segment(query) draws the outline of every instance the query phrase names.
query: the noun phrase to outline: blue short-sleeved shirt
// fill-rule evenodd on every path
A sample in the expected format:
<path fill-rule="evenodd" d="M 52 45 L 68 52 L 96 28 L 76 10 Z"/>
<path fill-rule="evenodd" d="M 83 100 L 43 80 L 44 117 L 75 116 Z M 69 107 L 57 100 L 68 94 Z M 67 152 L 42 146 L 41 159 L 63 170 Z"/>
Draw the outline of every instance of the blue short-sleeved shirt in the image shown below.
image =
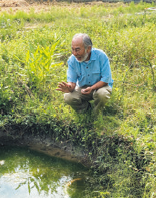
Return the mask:
<path fill-rule="evenodd" d="M 87 85 L 93 86 L 91 85 L 93 85 L 99 81 L 102 81 L 106 83 L 112 88 L 113 83 L 110 66 L 108 57 L 106 55 L 103 51 L 95 48 L 92 48 L 91 52 L 91 56 L 89 61 L 87 62 L 78 62 L 74 55 L 71 55 L 69 59 L 68 60 L 67 81 L 67 82 L 71 82 L 75 83 L 80 87 Z"/>

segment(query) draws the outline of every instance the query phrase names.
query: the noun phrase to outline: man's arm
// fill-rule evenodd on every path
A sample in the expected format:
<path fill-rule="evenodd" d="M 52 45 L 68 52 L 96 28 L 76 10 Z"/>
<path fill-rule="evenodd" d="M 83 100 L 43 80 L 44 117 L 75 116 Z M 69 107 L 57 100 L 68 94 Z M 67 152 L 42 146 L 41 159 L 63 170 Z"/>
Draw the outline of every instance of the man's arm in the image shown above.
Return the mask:
<path fill-rule="evenodd" d="M 103 87 L 108 85 L 109 84 L 102 81 L 100 81 L 91 86 L 86 88 L 87 89 L 82 89 L 81 92 L 83 94 L 89 94 L 93 91 L 91 90 L 96 90 Z"/>
<path fill-rule="evenodd" d="M 109 84 L 102 81 L 100 81 L 98 82 L 92 86 L 91 85 L 92 90 L 96 90 L 100 88 L 108 85 Z"/>
<path fill-rule="evenodd" d="M 62 82 L 58 84 L 58 88 L 56 90 L 66 93 L 74 92 L 72 91 L 75 89 L 76 85 L 77 84 L 72 82 L 64 83 L 66 82 Z"/>

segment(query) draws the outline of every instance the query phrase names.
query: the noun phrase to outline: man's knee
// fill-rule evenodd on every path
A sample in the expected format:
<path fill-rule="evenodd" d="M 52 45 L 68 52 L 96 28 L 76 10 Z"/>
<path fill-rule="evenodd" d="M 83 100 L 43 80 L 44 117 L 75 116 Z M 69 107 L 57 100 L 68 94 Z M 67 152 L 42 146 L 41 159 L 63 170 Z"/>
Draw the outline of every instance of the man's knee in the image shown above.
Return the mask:
<path fill-rule="evenodd" d="M 111 94 L 112 91 L 110 87 L 105 87 L 101 88 L 97 90 L 95 95 L 97 99 L 98 98 L 100 100 L 106 100 L 110 98 Z"/>
<path fill-rule="evenodd" d="M 65 93 L 64 95 L 64 99 L 65 103 L 70 104 L 72 101 L 73 97 L 72 97 L 71 93 Z"/>
<path fill-rule="evenodd" d="M 80 100 L 73 95 L 71 94 L 73 93 L 65 93 L 64 95 L 64 99 L 65 103 L 66 103 L 70 105 L 80 102 L 78 101 Z"/>

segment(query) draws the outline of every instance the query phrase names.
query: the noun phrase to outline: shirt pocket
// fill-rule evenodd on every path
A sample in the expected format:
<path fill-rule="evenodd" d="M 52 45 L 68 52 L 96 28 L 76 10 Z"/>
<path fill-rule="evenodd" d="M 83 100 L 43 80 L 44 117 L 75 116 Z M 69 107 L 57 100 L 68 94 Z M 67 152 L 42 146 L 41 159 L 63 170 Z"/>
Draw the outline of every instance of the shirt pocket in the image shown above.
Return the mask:
<path fill-rule="evenodd" d="M 93 71 L 91 73 L 91 78 L 93 82 L 93 84 L 97 83 L 99 80 L 100 82 L 101 76 L 100 68 L 95 68 L 97 69 L 93 69 Z"/>

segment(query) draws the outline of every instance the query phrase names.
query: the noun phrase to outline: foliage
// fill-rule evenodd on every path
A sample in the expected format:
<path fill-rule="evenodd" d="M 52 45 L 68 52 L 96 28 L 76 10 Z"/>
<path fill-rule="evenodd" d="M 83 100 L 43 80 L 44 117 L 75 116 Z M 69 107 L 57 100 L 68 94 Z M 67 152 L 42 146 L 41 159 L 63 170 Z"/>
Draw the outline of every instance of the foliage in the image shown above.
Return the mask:
<path fill-rule="evenodd" d="M 52 6 L 48 12 L 43 12 L 35 13 L 33 9 L 28 13 L 22 11 L 6 13 L 0 13 L 0 34 L 1 38 L 0 49 L 0 127 L 4 128 L 9 126 L 20 127 L 24 130 L 28 130 L 34 134 L 51 134 L 55 141 L 69 140 L 72 146 L 82 147 L 88 154 L 93 163 L 94 175 L 94 179 L 90 179 L 88 189 L 89 193 L 85 194 L 93 197 L 156 197 L 155 182 L 156 168 L 155 164 L 156 130 L 156 108 L 155 104 L 156 98 L 155 68 L 156 62 L 156 12 L 147 9 L 155 6 L 154 3 L 150 4 L 143 2 L 136 4 L 132 2 L 128 4 L 118 3 L 119 4 L 96 3 L 91 5 L 83 4 L 57 4 Z M 110 59 L 114 83 L 112 97 L 98 116 L 85 114 L 81 115 L 76 114 L 69 106 L 64 104 L 63 95 L 55 90 L 59 81 L 66 81 L 67 60 L 71 52 L 70 47 L 71 39 L 76 32 L 84 32 L 89 34 L 93 41 L 94 46 L 104 50 Z"/>

